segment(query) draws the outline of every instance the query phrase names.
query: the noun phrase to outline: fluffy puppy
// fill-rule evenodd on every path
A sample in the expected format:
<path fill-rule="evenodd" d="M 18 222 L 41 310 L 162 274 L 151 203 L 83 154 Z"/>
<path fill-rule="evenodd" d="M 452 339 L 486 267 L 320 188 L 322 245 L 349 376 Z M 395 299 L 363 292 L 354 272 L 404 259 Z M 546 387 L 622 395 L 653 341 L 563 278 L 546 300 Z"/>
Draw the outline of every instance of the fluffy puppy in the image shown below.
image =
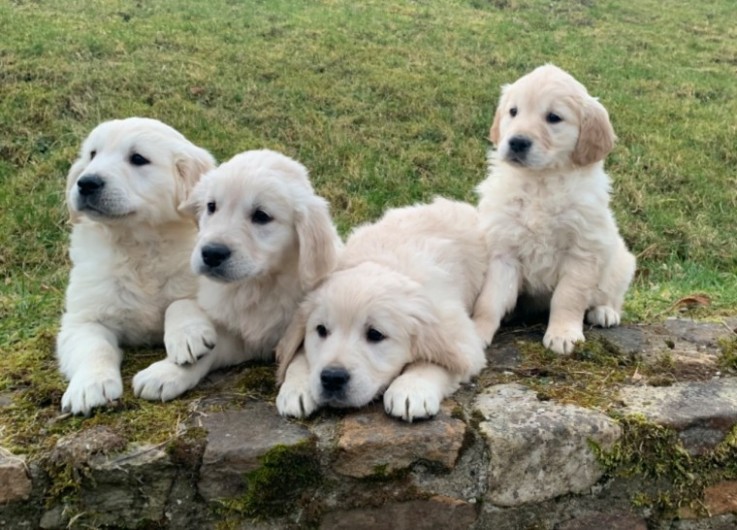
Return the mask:
<path fill-rule="evenodd" d="M 438 199 L 433 204 L 390 210 L 379 222 L 356 229 L 348 240 L 336 270 L 304 302 L 277 348 L 278 378 L 282 384 L 277 399 L 277 409 L 284 416 L 306 417 L 320 406 L 361 407 L 382 393 L 386 412 L 407 421 L 436 415 L 443 398 L 455 391 L 460 383 L 479 373 L 485 364 L 483 342 L 476 333 L 469 313 L 482 285 L 488 254 L 475 209 L 467 204 Z"/>
<path fill-rule="evenodd" d="M 473 311 L 478 331 L 487 342 L 491 341 L 504 315 L 513 309 L 521 294 L 550 309 L 549 323 L 543 340 L 544 345 L 559 354 L 571 353 L 576 343 L 583 340 L 583 315 L 590 324 L 605 327 L 618 326 L 624 297 L 635 270 L 635 258 L 626 248 L 609 207 L 610 181 L 603 167 L 603 160 L 613 148 L 615 137 L 606 109 L 571 75 L 552 65 L 545 65 L 504 87 L 489 136 L 497 149 L 491 154 L 489 177 L 479 185 L 481 223 L 492 252 L 485 285 Z"/>
<path fill-rule="evenodd" d="M 172 301 L 196 294 L 196 279 L 187 266 L 187 259 L 196 238 L 196 227 L 190 218 L 177 210 L 203 173 L 214 167 L 215 161 L 208 152 L 194 145 L 173 128 L 153 119 L 130 118 L 101 123 L 89 134 L 68 174 L 66 200 L 73 225 L 70 244 L 71 271 L 66 296 L 65 310 L 57 340 L 57 356 L 61 372 L 70 380 L 62 399 L 62 411 L 88 415 L 93 409 L 122 396 L 122 382 L 119 368 L 122 357 L 120 345 L 148 345 L 162 342 L 165 310 Z"/>
<path fill-rule="evenodd" d="M 332 223 L 326 201 L 314 193 L 304 166 L 284 155 L 270 150 L 256 150 L 239 154 L 202 178 L 184 209 L 198 217 L 199 231 L 196 245 L 191 255 L 191 267 L 200 277 L 197 300 L 181 300 L 172 305 L 166 313 L 165 338 L 167 358 L 152 365 L 135 376 L 133 383 L 135 394 L 149 400 L 170 400 L 195 386 L 210 371 L 249 360 L 271 358 L 275 347 L 305 294 L 333 269 L 342 243 Z"/>

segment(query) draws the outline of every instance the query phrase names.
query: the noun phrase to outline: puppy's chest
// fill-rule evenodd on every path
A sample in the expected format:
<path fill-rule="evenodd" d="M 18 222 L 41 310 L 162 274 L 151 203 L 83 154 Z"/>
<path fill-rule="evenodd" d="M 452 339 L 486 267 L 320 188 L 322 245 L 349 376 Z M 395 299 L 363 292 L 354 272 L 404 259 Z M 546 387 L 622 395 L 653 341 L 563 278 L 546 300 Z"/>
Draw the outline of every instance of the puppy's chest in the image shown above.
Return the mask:
<path fill-rule="evenodd" d="M 541 197 L 532 197 L 518 196 L 509 200 L 501 209 L 504 220 L 495 227 L 499 240 L 523 253 L 532 252 L 536 249 L 545 253 L 560 251 L 569 247 L 574 235 L 578 230 L 578 216 L 575 206 L 569 203 L 560 201 L 554 202 Z"/>

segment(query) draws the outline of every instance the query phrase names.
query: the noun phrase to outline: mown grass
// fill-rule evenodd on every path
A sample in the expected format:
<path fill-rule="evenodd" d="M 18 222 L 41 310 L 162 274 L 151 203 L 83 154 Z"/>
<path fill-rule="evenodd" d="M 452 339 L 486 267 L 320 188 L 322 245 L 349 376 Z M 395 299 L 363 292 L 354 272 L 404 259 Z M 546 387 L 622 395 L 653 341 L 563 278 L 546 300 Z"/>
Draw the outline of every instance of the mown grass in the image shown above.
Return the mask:
<path fill-rule="evenodd" d="M 357 223 L 376 218 L 384 209 L 441 195 L 474 201 L 474 186 L 485 177 L 486 136 L 501 85 L 548 61 L 572 71 L 608 107 L 620 140 L 607 165 L 614 182 L 613 206 L 625 239 L 639 257 L 639 275 L 627 303 L 630 319 L 653 319 L 673 313 L 677 299 L 698 291 L 712 300 L 705 316 L 733 312 L 737 307 L 737 239 L 734 234 L 737 200 L 737 82 L 737 31 L 732 0 L 702 2 L 498 0 L 400 2 L 368 1 L 298 2 L 294 0 L 193 2 L 186 0 L 151 2 L 80 0 L 39 2 L 18 0 L 0 3 L 3 26 L 0 60 L 0 222 L 0 393 L 14 393 L 16 406 L 0 409 L 7 424 L 43 405 L 55 411 L 64 385 L 55 369 L 52 347 L 68 272 L 66 213 L 63 204 L 64 176 L 84 136 L 97 122 L 114 117 L 145 115 L 167 121 L 222 160 L 249 148 L 269 147 L 290 154 L 310 168 L 317 190 L 329 200 L 342 233 Z M 12 429 L 2 430 L 0 443 L 18 443 L 7 438 Z M 130 415 L 124 409 L 116 417 L 128 422 Z"/>

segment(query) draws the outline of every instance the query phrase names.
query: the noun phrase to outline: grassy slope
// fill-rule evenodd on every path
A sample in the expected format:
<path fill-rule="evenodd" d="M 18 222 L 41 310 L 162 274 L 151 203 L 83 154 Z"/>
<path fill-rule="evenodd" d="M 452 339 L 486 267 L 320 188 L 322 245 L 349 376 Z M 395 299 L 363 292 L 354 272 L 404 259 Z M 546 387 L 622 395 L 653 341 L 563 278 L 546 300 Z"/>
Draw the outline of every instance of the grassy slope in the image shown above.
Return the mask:
<path fill-rule="evenodd" d="M 711 315 L 737 309 L 735 210 L 737 199 L 736 98 L 737 33 L 732 0 L 691 3 L 648 0 L 587 2 L 530 0 L 400 2 L 194 1 L 139 2 L 70 0 L 66 1 L 0 3 L 0 18 L 5 22 L 0 50 L 0 240 L 0 393 L 22 389 L 16 407 L 0 411 L 7 423 L 29 415 L 51 435 L 75 428 L 80 420 L 44 425 L 55 413 L 64 386 L 54 367 L 52 345 L 68 270 L 66 214 L 62 203 L 64 176 L 83 136 L 101 119 L 144 114 L 168 122 L 222 159 L 249 148 L 268 147 L 281 150 L 306 164 L 319 191 L 330 200 L 340 230 L 376 217 L 387 207 L 428 199 L 437 194 L 474 201 L 473 186 L 484 177 L 486 135 L 501 85 L 545 62 L 554 62 L 575 74 L 609 108 L 620 142 L 607 163 L 615 186 L 614 205 L 625 238 L 640 258 L 640 275 L 627 304 L 631 318 L 654 318 L 667 314 L 678 297 L 698 291 L 712 296 Z M 123 422 L 142 417 L 151 428 L 172 427 L 186 404 L 158 407 L 132 400 L 123 407 L 136 410 L 136 415 L 121 414 Z M 154 353 L 125 365 L 127 376 L 160 354 Z"/>

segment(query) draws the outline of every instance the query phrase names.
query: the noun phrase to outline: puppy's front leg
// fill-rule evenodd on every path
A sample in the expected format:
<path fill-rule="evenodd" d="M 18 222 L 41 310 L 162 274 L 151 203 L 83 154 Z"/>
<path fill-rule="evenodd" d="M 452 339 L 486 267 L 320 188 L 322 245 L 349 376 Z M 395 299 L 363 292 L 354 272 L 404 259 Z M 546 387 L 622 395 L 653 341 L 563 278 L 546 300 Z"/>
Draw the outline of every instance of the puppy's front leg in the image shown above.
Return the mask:
<path fill-rule="evenodd" d="M 217 330 L 217 342 L 211 353 L 201 358 L 196 364 L 184 365 L 179 365 L 168 359 L 156 362 L 135 375 L 132 382 L 135 395 L 151 401 L 168 401 L 195 387 L 209 372 L 219 368 L 233 365 L 248 359 L 244 351 L 244 345 L 241 339 L 223 330 Z"/>
<path fill-rule="evenodd" d="M 583 326 L 584 314 L 589 305 L 592 292 L 596 284 L 596 264 L 582 261 L 574 262 L 570 261 L 562 267 L 563 273 L 554 291 L 551 301 L 549 322 L 542 342 L 546 347 L 559 354 L 569 354 L 573 352 L 576 343 L 584 341 Z"/>
<path fill-rule="evenodd" d="M 441 401 L 457 389 L 461 381 L 461 375 L 452 374 L 442 367 L 438 365 L 426 362 L 416 362 L 407 366 L 402 374 L 391 383 L 385 392 L 383 398 L 385 410 L 388 414 L 411 422 L 415 419 L 429 418 L 439 413 Z"/>
<path fill-rule="evenodd" d="M 88 416 L 92 409 L 121 398 L 123 389 L 121 375 L 119 370 L 122 355 L 116 334 L 100 323 L 75 321 L 69 314 L 65 314 L 62 320 L 61 328 L 57 338 L 57 353 L 60 369 L 70 382 L 62 398 L 62 411 Z"/>
<path fill-rule="evenodd" d="M 187 299 L 174 301 L 167 309 L 165 315 L 165 327 L 164 340 L 168 360 L 176 364 L 183 365 L 196 363 L 199 359 L 212 351 L 216 343 L 217 335 L 215 327 L 203 310 L 195 300 Z"/>
<path fill-rule="evenodd" d="M 309 365 L 305 354 L 301 352 L 297 354 L 289 365 L 285 374 L 285 379 L 281 386 L 276 400 L 277 410 L 283 416 L 290 416 L 300 418 L 304 418 L 310 416 L 317 408 L 317 404 L 311 393 L 309 377 L 310 373 Z"/>
<path fill-rule="evenodd" d="M 491 259 L 481 291 L 475 303 L 473 311 L 473 320 L 477 333 L 487 345 L 491 343 L 504 315 L 513 309 L 516 305 L 521 279 L 518 262 L 510 257 L 496 256 Z"/>

